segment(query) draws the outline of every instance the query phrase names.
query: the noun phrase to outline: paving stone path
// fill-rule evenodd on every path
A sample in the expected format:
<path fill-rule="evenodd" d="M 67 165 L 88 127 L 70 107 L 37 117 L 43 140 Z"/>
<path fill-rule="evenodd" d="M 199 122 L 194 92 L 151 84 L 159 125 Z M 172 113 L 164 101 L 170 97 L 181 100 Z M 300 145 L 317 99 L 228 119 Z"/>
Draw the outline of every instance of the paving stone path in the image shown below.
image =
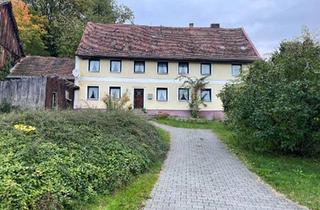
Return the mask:
<path fill-rule="evenodd" d="M 225 147 L 210 130 L 175 128 L 158 124 L 156 125 L 170 132 L 171 136 L 171 147 L 158 180 L 151 194 L 151 198 L 146 201 L 145 209 L 159 210 L 184 209 L 232 209 L 236 210 L 241 209 L 276 209 L 280 210 L 289 209 L 305 209 L 290 201 L 277 193 L 270 187 L 260 181 L 258 177 L 252 173 L 232 154 L 228 151 Z"/>

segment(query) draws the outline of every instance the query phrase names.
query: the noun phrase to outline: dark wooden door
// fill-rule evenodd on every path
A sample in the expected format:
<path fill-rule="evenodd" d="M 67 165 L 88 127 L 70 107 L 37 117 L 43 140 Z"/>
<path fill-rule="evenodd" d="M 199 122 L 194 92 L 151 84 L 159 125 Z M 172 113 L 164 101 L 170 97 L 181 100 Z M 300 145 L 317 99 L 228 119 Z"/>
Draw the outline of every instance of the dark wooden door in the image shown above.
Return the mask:
<path fill-rule="evenodd" d="M 134 108 L 137 109 L 142 109 L 144 106 L 144 90 L 142 89 L 134 89 Z"/>

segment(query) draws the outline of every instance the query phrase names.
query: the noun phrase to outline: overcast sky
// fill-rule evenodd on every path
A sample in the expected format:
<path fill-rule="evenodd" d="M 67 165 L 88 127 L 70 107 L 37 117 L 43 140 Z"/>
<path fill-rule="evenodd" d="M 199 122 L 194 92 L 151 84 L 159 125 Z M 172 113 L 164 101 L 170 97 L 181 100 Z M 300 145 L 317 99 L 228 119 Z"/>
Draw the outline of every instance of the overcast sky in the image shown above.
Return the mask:
<path fill-rule="evenodd" d="M 187 26 L 191 22 L 198 26 L 208 26 L 212 23 L 220 23 L 221 27 L 231 28 L 244 27 L 260 53 L 263 56 L 277 48 L 282 40 L 292 39 L 300 35 L 303 27 L 306 26 L 314 33 L 319 34 L 320 30 L 320 0 L 118 0 L 118 3 L 126 5 L 133 10 L 135 16 L 134 23 L 148 25 L 179 26 Z"/>

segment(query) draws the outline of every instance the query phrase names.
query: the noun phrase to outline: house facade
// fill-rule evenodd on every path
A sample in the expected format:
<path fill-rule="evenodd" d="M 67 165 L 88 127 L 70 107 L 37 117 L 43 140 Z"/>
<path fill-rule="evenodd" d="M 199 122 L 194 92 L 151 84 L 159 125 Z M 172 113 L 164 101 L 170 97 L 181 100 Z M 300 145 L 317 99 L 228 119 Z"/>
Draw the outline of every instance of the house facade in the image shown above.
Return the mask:
<path fill-rule="evenodd" d="M 225 29 L 216 24 L 206 27 L 165 27 L 88 23 L 77 51 L 74 71 L 75 83 L 80 88 L 75 93 L 74 109 L 89 108 L 106 109 L 103 99 L 107 94 L 116 97 L 121 97 L 124 93 L 128 94 L 133 109 L 145 109 L 149 114 L 166 113 L 176 116 L 190 116 L 188 104 L 191 94 L 189 90 L 182 87 L 183 80 L 177 78 L 182 75 L 198 78 L 207 75 L 208 86 L 200 92 L 207 106 L 201 108 L 201 115 L 207 118 L 223 118 L 223 109 L 221 101 L 217 95 L 226 83 L 233 80 L 254 61 L 261 58 L 242 28 L 234 29 Z"/>

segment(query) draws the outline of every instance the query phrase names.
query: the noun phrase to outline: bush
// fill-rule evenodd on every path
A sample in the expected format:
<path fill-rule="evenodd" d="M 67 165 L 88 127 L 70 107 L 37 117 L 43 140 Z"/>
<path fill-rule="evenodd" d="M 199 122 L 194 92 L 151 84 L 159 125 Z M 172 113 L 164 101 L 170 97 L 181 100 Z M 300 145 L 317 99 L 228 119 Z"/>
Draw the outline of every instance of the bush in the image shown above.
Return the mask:
<path fill-rule="evenodd" d="M 156 120 L 167 119 L 168 119 L 170 115 L 168 113 L 160 112 L 158 113 L 154 116 Z"/>
<path fill-rule="evenodd" d="M 0 103 L 0 113 L 9 113 L 15 109 L 18 108 L 13 106 L 8 102 L 4 101 L 5 102 Z"/>
<path fill-rule="evenodd" d="M 157 130 L 151 125 L 130 113 L 88 111 L 74 112 L 70 111 L 64 112 L 46 112 L 32 112 L 4 114 L 0 116 L 0 209 L 72 209 L 78 201 L 84 202 L 98 194 L 110 193 L 129 182 L 131 178 L 146 171 L 151 165 L 163 158 L 168 147 L 161 139 Z"/>
<path fill-rule="evenodd" d="M 320 149 L 320 138 L 319 138 L 320 126 L 320 46 L 307 36 L 301 40 L 285 42 L 281 44 L 279 52 L 275 52 L 269 61 L 261 61 L 257 62 L 250 67 L 249 71 L 242 75 L 241 82 L 227 85 L 220 94 L 229 123 L 240 132 L 251 135 L 255 138 L 249 138 L 244 144 L 257 150 L 262 150 L 279 152 L 284 153 L 293 153 L 302 155 L 318 153 Z"/>

